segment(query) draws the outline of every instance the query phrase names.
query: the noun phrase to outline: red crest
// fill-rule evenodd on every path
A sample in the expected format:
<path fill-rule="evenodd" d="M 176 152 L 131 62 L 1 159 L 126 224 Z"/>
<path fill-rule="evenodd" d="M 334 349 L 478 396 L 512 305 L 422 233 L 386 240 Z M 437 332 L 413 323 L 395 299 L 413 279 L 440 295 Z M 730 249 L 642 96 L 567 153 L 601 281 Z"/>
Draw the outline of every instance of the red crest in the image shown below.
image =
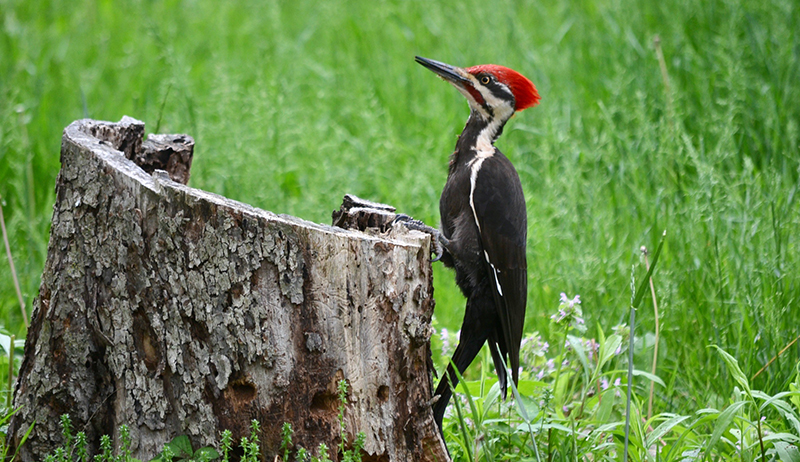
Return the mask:
<path fill-rule="evenodd" d="M 537 90 L 532 82 L 524 76 L 516 71 L 506 67 L 492 64 L 487 64 L 470 67 L 466 69 L 469 73 L 474 75 L 482 72 L 494 75 L 496 79 L 509 87 L 514 95 L 515 101 L 515 111 L 520 111 L 536 105 L 540 102 L 540 97 Z"/>

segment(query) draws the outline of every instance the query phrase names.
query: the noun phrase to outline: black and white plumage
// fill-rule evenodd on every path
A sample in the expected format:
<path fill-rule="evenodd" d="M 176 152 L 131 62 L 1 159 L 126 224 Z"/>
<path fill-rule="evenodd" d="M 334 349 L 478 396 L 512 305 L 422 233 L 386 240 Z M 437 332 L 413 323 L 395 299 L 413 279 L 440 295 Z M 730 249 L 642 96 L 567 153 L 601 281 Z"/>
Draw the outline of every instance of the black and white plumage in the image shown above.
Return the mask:
<path fill-rule="evenodd" d="M 438 257 L 447 266 L 455 269 L 457 283 L 467 300 L 459 342 L 446 375 L 442 377 L 435 393 L 439 397 L 434 406 L 434 417 L 440 430 L 445 409 L 458 380 L 452 364 L 462 373 L 476 357 L 484 343 L 488 342 L 504 398 L 508 383 L 506 360 L 509 364 L 513 381 L 518 382 L 519 352 L 525 317 L 527 293 L 527 267 L 526 256 L 527 216 L 523 191 L 517 172 L 509 160 L 494 145 L 508 119 L 516 112 L 538 104 L 539 96 L 533 84 L 516 71 L 498 65 L 488 65 L 460 68 L 417 56 L 416 61 L 452 84 L 467 98 L 470 108 L 470 116 L 451 156 L 448 177 L 440 199 L 441 233 L 418 222 L 406 222 L 407 227 L 433 232 L 442 249 Z"/>

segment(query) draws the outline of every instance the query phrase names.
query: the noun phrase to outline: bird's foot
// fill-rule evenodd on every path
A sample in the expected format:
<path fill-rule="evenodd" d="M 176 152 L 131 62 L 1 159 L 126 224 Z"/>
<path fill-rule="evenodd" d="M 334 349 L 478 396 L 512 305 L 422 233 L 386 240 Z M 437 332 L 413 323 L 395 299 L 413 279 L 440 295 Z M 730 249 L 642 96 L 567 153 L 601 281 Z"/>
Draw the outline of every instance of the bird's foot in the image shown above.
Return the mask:
<path fill-rule="evenodd" d="M 392 223 L 400 223 L 408 229 L 419 231 L 431 235 L 432 250 L 435 255 L 431 262 L 436 262 L 442 258 L 444 251 L 443 244 L 446 240 L 439 230 L 409 216 L 405 214 L 397 214 Z"/>

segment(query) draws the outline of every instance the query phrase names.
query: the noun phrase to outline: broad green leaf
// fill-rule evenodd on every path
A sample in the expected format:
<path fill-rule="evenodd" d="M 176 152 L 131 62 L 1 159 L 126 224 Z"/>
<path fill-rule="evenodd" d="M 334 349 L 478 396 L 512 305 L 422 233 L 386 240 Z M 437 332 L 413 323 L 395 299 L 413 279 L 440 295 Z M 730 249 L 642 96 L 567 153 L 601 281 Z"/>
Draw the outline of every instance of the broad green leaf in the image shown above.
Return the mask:
<path fill-rule="evenodd" d="M 663 387 L 666 387 L 665 383 L 657 376 L 645 371 L 634 369 L 632 374 L 635 376 L 639 376 L 647 378 L 647 379 L 660 385 Z"/>
<path fill-rule="evenodd" d="M 485 418 L 489 412 L 493 409 L 494 405 L 500 396 L 500 388 L 499 384 L 496 380 L 489 390 L 483 402 L 483 410 L 484 414 L 483 417 Z"/>
<path fill-rule="evenodd" d="M 782 441 L 780 442 L 775 442 L 774 446 L 782 462 L 800 462 L 800 451 L 797 446 Z"/>
<path fill-rule="evenodd" d="M 777 440 L 793 444 L 800 444 L 800 437 L 797 436 L 790 433 L 784 433 L 771 433 L 763 437 L 762 440 L 766 442 Z"/>
<path fill-rule="evenodd" d="M 178 435 L 173 440 L 166 444 L 172 452 L 176 458 L 187 458 L 192 456 L 193 452 L 189 438 L 187 435 Z"/>
<path fill-rule="evenodd" d="M 7 335 L 0 333 L 0 346 L 2 347 L 6 354 L 8 354 L 11 350 L 12 346 L 11 345 L 11 337 Z"/>
<path fill-rule="evenodd" d="M 519 392 L 523 395 L 530 396 L 535 394 L 539 390 L 547 387 L 547 384 L 541 381 L 535 380 L 520 380 L 516 386 Z"/>
<path fill-rule="evenodd" d="M 662 423 L 651 432 L 647 437 L 646 443 L 646 447 L 649 447 L 655 443 L 676 426 L 690 418 L 690 416 L 675 416 L 667 420 Z"/>
<path fill-rule="evenodd" d="M 194 459 L 199 462 L 207 462 L 215 460 L 220 458 L 220 454 L 216 450 L 211 447 L 203 447 L 194 452 Z"/>
<path fill-rule="evenodd" d="M 641 376 L 662 386 L 662 387 L 666 387 L 665 383 L 657 376 L 645 371 L 634 369 L 632 374 L 635 376 Z M 627 376 L 627 370 L 613 370 L 603 374 L 604 376 L 611 375 L 620 375 Z"/>
<path fill-rule="evenodd" d="M 614 394 L 616 390 L 610 388 L 604 391 L 600 396 L 601 398 L 595 415 L 595 419 L 599 422 L 606 422 L 610 420 L 613 409 L 614 399 Z"/>
<path fill-rule="evenodd" d="M 747 392 L 748 396 L 752 399 L 752 394 L 749 383 L 747 378 L 740 368 L 736 359 L 717 345 L 710 345 L 719 352 L 726 364 L 731 375 L 742 388 Z"/>
<path fill-rule="evenodd" d="M 568 335 L 567 340 L 572 347 L 574 352 L 578 357 L 583 367 L 584 377 L 585 375 L 585 380 L 589 380 L 591 375 L 591 371 L 589 366 L 584 344 L 582 339 L 576 336 Z"/>
<path fill-rule="evenodd" d="M 766 410 L 767 406 L 771 406 L 777 410 L 792 426 L 796 433 L 800 435 L 800 417 L 795 412 L 792 406 L 781 398 L 788 396 L 796 395 L 796 392 L 782 392 L 770 397 L 762 392 L 754 389 L 753 395 L 758 398 L 767 397 L 766 401 L 759 407 L 759 411 L 763 414 Z"/>
<path fill-rule="evenodd" d="M 747 401 L 736 401 L 717 416 L 714 430 L 711 437 L 707 442 L 703 460 L 706 460 L 710 453 L 717 444 L 725 431 L 728 430 L 737 413 L 749 402 Z"/>
<path fill-rule="evenodd" d="M 615 356 L 615 353 L 620 346 L 622 342 L 622 338 L 617 334 L 613 334 L 601 343 L 599 354 L 599 361 L 597 366 L 598 370 L 602 369 L 602 368 L 609 360 Z"/>

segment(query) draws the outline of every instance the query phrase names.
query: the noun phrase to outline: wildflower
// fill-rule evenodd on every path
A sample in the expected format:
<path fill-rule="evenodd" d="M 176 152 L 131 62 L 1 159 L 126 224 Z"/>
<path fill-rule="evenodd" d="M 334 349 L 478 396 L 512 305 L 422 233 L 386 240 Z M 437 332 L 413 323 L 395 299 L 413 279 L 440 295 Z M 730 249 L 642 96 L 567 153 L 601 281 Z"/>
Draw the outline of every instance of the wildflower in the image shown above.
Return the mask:
<path fill-rule="evenodd" d="M 446 328 L 442 328 L 440 336 L 442 344 L 442 357 L 446 357 L 449 356 L 450 348 L 449 332 Z"/>
<path fill-rule="evenodd" d="M 584 325 L 585 323 L 582 317 L 583 315 L 580 305 L 581 304 L 580 295 L 577 295 L 571 299 L 564 293 L 560 293 L 560 302 L 558 312 L 550 317 L 557 324 L 566 324 L 570 328 L 575 328 L 583 333 L 586 329 Z"/>
<path fill-rule="evenodd" d="M 595 353 L 599 352 L 599 344 L 593 339 L 588 339 L 584 341 L 586 345 L 585 345 L 588 361 L 592 361 Z"/>
<path fill-rule="evenodd" d="M 605 390 L 608 389 L 609 385 L 608 379 L 604 377 L 600 379 L 600 386 L 601 390 Z"/>

